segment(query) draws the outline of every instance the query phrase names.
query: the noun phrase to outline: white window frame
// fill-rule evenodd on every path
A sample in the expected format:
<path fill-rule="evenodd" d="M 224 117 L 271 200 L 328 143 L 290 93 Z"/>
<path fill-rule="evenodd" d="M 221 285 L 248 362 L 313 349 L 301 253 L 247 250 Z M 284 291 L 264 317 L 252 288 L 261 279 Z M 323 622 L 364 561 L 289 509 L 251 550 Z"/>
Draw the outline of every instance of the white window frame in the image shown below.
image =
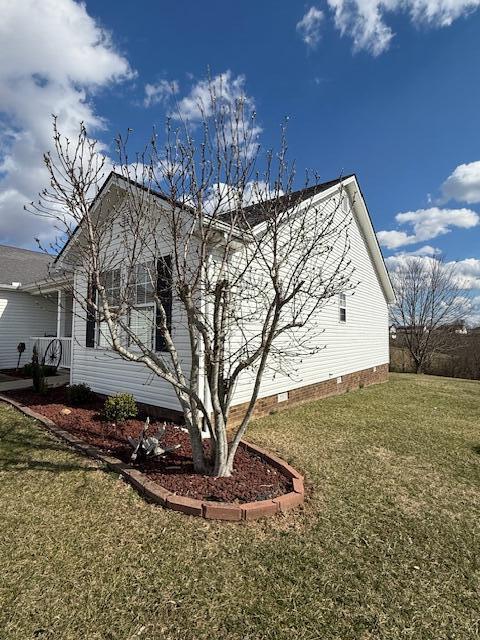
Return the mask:
<path fill-rule="evenodd" d="M 108 328 L 104 331 L 102 331 L 102 326 L 106 328 L 106 321 L 99 320 L 97 324 L 96 337 L 95 344 L 97 349 L 105 350 L 106 349 L 111 349 L 111 343 Z M 117 295 L 120 296 L 122 285 L 122 279 L 123 275 L 121 267 L 115 269 L 111 269 L 101 274 L 101 275 L 115 273 L 113 272 L 118 272 L 119 280 L 118 286 L 108 286 L 104 285 L 105 287 L 111 310 L 116 310 L 116 305 L 110 305 L 110 299 L 114 300 L 114 293 L 117 289 Z M 97 305 L 101 315 L 99 292 L 97 292 Z"/>
<path fill-rule="evenodd" d="M 130 286 L 132 287 L 134 295 L 134 301 L 129 312 L 129 326 L 131 326 L 131 311 L 141 312 L 136 317 L 143 317 L 147 320 L 147 313 L 150 309 L 152 316 L 151 325 L 151 336 L 149 346 L 150 350 L 155 348 L 155 333 L 157 305 L 154 297 L 155 295 L 154 285 L 150 278 L 150 274 L 156 274 L 156 261 L 141 262 L 135 266 L 134 275 L 135 279 Z M 144 285 L 145 289 L 144 302 L 137 301 L 139 286 Z M 134 349 L 139 349 L 134 340 L 128 335 L 128 347 Z M 139 281 L 138 276 L 138 271 L 143 267 L 144 276 L 143 281 Z M 151 296 L 151 300 L 148 300 L 147 286 L 152 286 Z"/>

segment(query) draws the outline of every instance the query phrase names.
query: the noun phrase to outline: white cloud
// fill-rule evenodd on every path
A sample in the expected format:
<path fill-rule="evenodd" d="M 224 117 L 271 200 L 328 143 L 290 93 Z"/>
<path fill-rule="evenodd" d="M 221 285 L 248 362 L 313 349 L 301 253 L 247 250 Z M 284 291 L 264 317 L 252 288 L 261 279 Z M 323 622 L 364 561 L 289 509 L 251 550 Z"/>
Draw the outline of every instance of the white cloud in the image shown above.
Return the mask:
<path fill-rule="evenodd" d="M 394 249 L 404 246 L 426 241 L 451 232 L 452 227 L 467 229 L 477 226 L 480 222 L 480 216 L 475 212 L 467 208 L 455 209 L 442 209 L 435 207 L 400 213 L 395 216 L 396 221 L 402 225 L 408 225 L 413 233 L 395 230 L 389 231 L 378 231 L 377 236 L 380 244 L 390 249 Z"/>
<path fill-rule="evenodd" d="M 445 202 L 452 199 L 461 202 L 465 202 L 469 204 L 480 202 L 480 161 L 477 161 L 457 166 L 450 176 L 446 179 L 442 186 L 442 194 Z"/>
<path fill-rule="evenodd" d="M 193 85 L 189 93 L 181 99 L 177 100 L 176 107 L 170 114 L 173 119 L 180 120 L 194 127 L 211 118 L 213 114 L 234 112 L 238 114 L 243 110 L 244 128 L 240 127 L 234 132 L 235 127 L 229 128 L 227 121 L 224 131 L 226 144 L 234 143 L 244 148 L 249 155 L 254 155 L 258 147 L 258 139 L 262 131 L 256 120 L 255 104 L 254 98 L 246 93 L 245 86 L 246 80 L 244 75 L 234 76 L 231 71 L 227 71 L 212 77 L 199 80 Z"/>
<path fill-rule="evenodd" d="M 213 101 L 215 100 L 219 106 L 228 109 L 232 109 L 239 103 L 243 104 L 246 114 L 255 112 L 255 103 L 252 97 L 247 95 L 245 89 L 246 77 L 242 75 L 234 77 L 231 71 L 227 71 L 210 78 L 201 79 L 193 85 L 189 93 L 178 101 L 175 111 L 171 114 L 173 118 L 186 121 L 190 123 L 195 124 L 212 115 L 213 109 Z"/>
<path fill-rule="evenodd" d="M 308 48 L 315 49 L 320 41 L 321 37 L 321 26 L 324 19 L 324 13 L 313 5 L 305 14 L 296 26 L 297 31 Z"/>
<path fill-rule="evenodd" d="M 437 256 L 441 254 L 442 253 L 440 249 L 438 248 L 433 247 L 429 245 L 423 245 L 425 246 L 421 247 L 415 251 L 411 252 L 411 255 L 422 256 Z"/>
<path fill-rule="evenodd" d="M 132 77 L 133 73 L 125 57 L 116 50 L 108 33 L 89 16 L 84 5 L 70 0 L 18 0 L 14 2 L 0 0 L 1 15 L 0 36 L 3 51 L 9 52 L 0 57 L 0 236 L 3 242 L 29 246 L 36 235 L 44 239 L 51 236 L 52 230 L 46 221 L 23 211 L 24 204 L 35 198 L 39 190 L 45 186 L 47 178 L 41 155 L 52 146 L 51 113 L 57 114 L 60 129 L 67 135 L 74 136 L 78 131 L 79 122 L 83 121 L 90 131 L 103 127 L 105 123 L 95 111 L 89 97 L 100 89 Z"/>
<path fill-rule="evenodd" d="M 466 16 L 480 6 L 480 0 L 328 0 L 328 4 L 334 13 L 335 25 L 342 35 L 352 36 L 355 51 L 365 50 L 376 56 L 387 50 L 394 35 L 392 30 L 385 21 L 385 14 L 397 12 L 408 13 L 411 21 L 415 26 L 445 27 L 451 25 L 453 21 L 462 16 Z"/>
<path fill-rule="evenodd" d="M 392 250 L 407 245 L 415 243 L 415 235 L 408 235 L 406 232 L 402 231 L 391 230 L 391 231 L 382 230 L 382 231 L 377 232 L 377 237 L 380 245 Z"/>
<path fill-rule="evenodd" d="M 255 180 L 246 182 L 243 190 L 237 189 L 225 183 L 218 183 L 212 187 L 205 204 L 207 211 L 211 212 L 215 209 L 226 212 L 240 207 L 245 207 L 249 205 L 283 195 L 282 189 L 273 189 L 265 182 L 261 180 Z"/>
<path fill-rule="evenodd" d="M 446 263 L 450 265 L 455 265 L 456 273 L 459 283 L 466 289 L 480 289 L 480 259 L 472 258 L 468 258 L 460 261 Z"/>
<path fill-rule="evenodd" d="M 147 107 L 160 103 L 166 103 L 171 97 L 173 95 L 179 93 L 179 85 L 177 81 L 168 81 L 163 79 L 155 84 L 145 84 L 145 91 L 144 106 Z"/>
<path fill-rule="evenodd" d="M 431 257 L 440 255 L 442 253 L 440 249 L 433 247 L 429 245 L 425 245 L 414 251 L 408 252 L 402 252 L 402 255 L 419 256 L 431 256 Z"/>

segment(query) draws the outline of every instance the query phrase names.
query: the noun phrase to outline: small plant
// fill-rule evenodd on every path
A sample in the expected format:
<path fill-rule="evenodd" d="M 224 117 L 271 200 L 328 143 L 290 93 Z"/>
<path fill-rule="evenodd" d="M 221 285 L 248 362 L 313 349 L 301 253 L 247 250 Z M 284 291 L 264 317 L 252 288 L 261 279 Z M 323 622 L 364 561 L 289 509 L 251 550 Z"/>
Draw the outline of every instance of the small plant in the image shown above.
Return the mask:
<path fill-rule="evenodd" d="M 149 436 L 147 435 L 150 425 L 150 421 L 148 417 L 147 418 L 139 438 L 137 439 L 128 437 L 129 442 L 134 449 L 131 456 L 131 462 L 140 462 L 149 457 L 161 456 L 180 447 L 180 444 L 165 448 L 161 443 L 161 441 L 165 434 L 165 423 L 159 428 L 154 436 Z"/>
<path fill-rule="evenodd" d="M 50 376 L 56 375 L 56 368 L 49 365 L 39 365 L 41 368 L 45 377 Z M 33 377 L 33 361 L 24 365 L 22 370 L 26 377 Z"/>
<path fill-rule="evenodd" d="M 34 345 L 33 349 L 31 366 L 32 372 L 32 377 L 33 387 L 36 392 L 42 394 L 46 393 L 47 389 L 43 367 L 39 364 L 37 347 Z"/>
<path fill-rule="evenodd" d="M 111 422 L 118 423 L 123 422 L 130 418 L 135 418 L 138 413 L 138 408 L 134 397 L 128 393 L 122 393 L 107 398 L 104 405 L 103 414 L 105 419 Z"/>
<path fill-rule="evenodd" d="M 71 405 L 78 406 L 83 405 L 89 402 L 93 399 L 95 394 L 87 384 L 81 383 L 67 386 L 66 391 L 68 401 Z"/>
<path fill-rule="evenodd" d="M 360 382 L 359 385 L 359 389 L 363 389 L 365 385 L 364 382 Z"/>

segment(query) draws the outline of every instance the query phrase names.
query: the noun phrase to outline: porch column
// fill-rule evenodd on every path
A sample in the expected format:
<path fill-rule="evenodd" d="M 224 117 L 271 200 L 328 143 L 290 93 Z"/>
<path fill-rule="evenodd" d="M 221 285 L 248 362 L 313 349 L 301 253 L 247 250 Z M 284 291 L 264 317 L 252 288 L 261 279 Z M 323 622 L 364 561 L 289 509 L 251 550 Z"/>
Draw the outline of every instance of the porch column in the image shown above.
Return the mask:
<path fill-rule="evenodd" d="M 62 326 L 62 291 L 59 289 L 57 292 L 57 325 L 56 336 L 57 338 L 61 336 L 62 330 L 61 332 Z"/>

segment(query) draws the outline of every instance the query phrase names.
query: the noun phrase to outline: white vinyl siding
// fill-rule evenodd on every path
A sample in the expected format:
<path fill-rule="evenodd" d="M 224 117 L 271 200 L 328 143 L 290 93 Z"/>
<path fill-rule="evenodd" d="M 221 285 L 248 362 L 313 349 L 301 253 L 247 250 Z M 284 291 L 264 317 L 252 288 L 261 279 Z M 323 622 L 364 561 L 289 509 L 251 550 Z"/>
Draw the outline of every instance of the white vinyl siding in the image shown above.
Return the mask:
<path fill-rule="evenodd" d="M 107 395 L 123 392 L 132 393 L 138 402 L 175 410 L 181 410 L 173 386 L 152 373 L 144 364 L 132 362 L 123 359 L 108 347 L 108 339 L 93 347 L 86 347 L 86 314 L 79 303 L 74 301 L 74 316 L 75 338 L 72 342 L 72 358 L 71 383 L 86 383 L 96 392 Z M 172 310 L 172 335 L 184 370 L 188 378 L 190 367 L 190 344 L 183 309 L 174 296 Z M 139 303 L 138 312 L 132 310 L 130 321 L 136 327 L 139 334 L 150 334 L 152 330 L 149 325 L 152 318 L 154 306 L 149 303 L 151 293 L 144 277 L 139 277 L 136 287 L 136 299 Z M 76 273 L 75 284 L 81 298 L 86 296 L 86 281 Z M 172 248 L 159 241 L 157 245 L 157 257 L 170 255 Z M 121 256 L 122 246 L 113 243 L 109 250 Z M 160 354 L 169 362 L 169 353 Z M 152 257 L 150 253 L 144 262 L 149 262 Z M 121 237 L 121 234 L 113 233 L 113 237 Z M 105 328 L 103 332 L 107 337 L 109 331 Z M 130 350 L 135 351 L 133 344 Z"/>
<path fill-rule="evenodd" d="M 20 291 L 0 289 L 0 369 L 16 367 L 18 358 L 17 346 L 19 342 L 26 342 L 26 351 L 22 354 L 21 365 L 31 360 L 31 347 L 30 336 L 56 336 L 57 320 L 57 299 L 55 294 L 51 299 L 47 299 Z"/>
<path fill-rule="evenodd" d="M 86 383 L 96 392 L 107 395 L 123 392 L 132 393 L 138 402 L 175 410 L 181 410 L 172 386 L 155 375 L 141 363 L 128 362 L 108 348 L 89 348 L 85 346 L 86 332 L 86 317 L 85 313 L 78 303 L 74 303 L 75 315 L 75 338 L 72 345 L 73 352 L 72 359 L 71 379 L 72 383 Z M 174 300 L 172 318 L 172 331 L 182 364 L 188 373 L 190 360 L 190 352 L 188 336 L 179 305 Z M 75 286 L 84 291 L 85 285 L 77 276 Z"/>
<path fill-rule="evenodd" d="M 345 299 L 336 296 L 329 301 L 325 307 L 318 312 L 316 321 L 322 332 L 316 339 L 319 350 L 315 355 L 303 356 L 291 377 L 278 372 L 274 375 L 267 372 L 262 383 L 259 397 L 281 394 L 292 389 L 310 385 L 390 362 L 389 361 L 388 315 L 388 306 L 360 228 L 355 217 L 348 233 L 351 245 L 349 256 L 355 269 L 353 278 L 360 283 L 354 290 L 344 292 Z M 248 401 L 253 383 L 253 374 L 247 371 L 240 379 L 234 394 L 233 404 L 238 404 Z M 343 306 L 346 310 L 346 321 L 341 321 L 340 310 Z"/>

